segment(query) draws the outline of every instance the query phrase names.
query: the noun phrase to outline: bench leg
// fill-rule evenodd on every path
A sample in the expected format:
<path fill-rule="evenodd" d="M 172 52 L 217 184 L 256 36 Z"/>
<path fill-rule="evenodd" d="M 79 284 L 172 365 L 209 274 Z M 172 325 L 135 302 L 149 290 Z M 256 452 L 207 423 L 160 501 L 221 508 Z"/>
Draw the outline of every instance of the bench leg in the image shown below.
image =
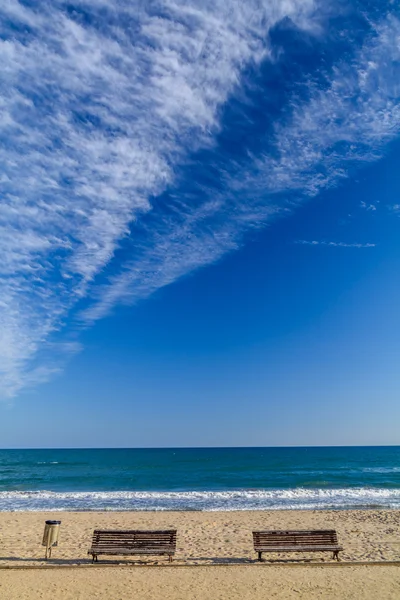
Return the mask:
<path fill-rule="evenodd" d="M 171 564 L 172 560 L 172 555 L 168 555 L 169 561 Z"/>
<path fill-rule="evenodd" d="M 258 552 L 258 561 L 262 562 L 262 552 Z"/>
<path fill-rule="evenodd" d="M 335 557 L 338 562 L 340 561 L 339 556 L 339 551 L 334 551 L 333 554 L 333 559 L 335 559 Z"/>

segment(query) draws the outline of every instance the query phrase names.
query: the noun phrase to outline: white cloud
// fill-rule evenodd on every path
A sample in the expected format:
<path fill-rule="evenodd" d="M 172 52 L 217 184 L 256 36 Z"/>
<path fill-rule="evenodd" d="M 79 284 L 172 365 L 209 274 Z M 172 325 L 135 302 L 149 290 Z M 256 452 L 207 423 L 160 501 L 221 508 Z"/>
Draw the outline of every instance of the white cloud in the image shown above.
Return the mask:
<path fill-rule="evenodd" d="M 371 162 L 381 157 L 386 144 L 400 133 L 400 21 L 391 16 L 375 26 L 373 33 L 353 59 L 344 61 L 335 66 L 331 80 L 326 90 L 310 84 L 310 102 L 296 104 L 290 123 L 278 124 L 276 131 L 278 158 L 273 161 L 267 156 L 265 164 L 268 170 L 265 176 L 265 183 L 274 191 L 301 190 L 312 196 L 324 188 L 334 185 L 348 174 L 348 168 L 358 164 Z"/>
<path fill-rule="evenodd" d="M 361 208 L 365 209 L 368 212 L 373 212 L 377 210 L 377 208 L 376 204 L 367 204 L 366 202 L 362 201 L 360 203 Z"/>
<path fill-rule="evenodd" d="M 214 261 L 239 245 L 242 233 L 252 227 L 259 227 L 289 210 L 286 200 L 288 192 L 299 192 L 299 198 L 315 195 L 322 189 L 336 185 L 353 168 L 379 158 L 388 142 L 400 133 L 400 77 L 395 77 L 400 59 L 400 22 L 392 16 L 380 23 L 351 62 L 341 62 L 335 66 L 331 80 L 323 90 L 309 83 L 309 101 L 303 102 L 293 99 L 293 112 L 286 122 L 277 124 L 275 131 L 274 158 L 269 155 L 253 160 L 249 166 L 232 168 L 234 175 L 225 176 L 224 191 L 206 190 L 206 201 L 197 209 L 182 200 L 179 220 L 163 217 L 148 234 L 145 247 L 135 247 L 135 258 L 127 263 L 119 275 L 112 277 L 107 285 L 97 289 L 97 300 L 84 315 L 86 321 L 91 322 L 104 316 L 118 301 L 133 302 L 150 294 L 196 268 Z"/>
<path fill-rule="evenodd" d="M 269 51 L 266 42 L 268 29 L 285 16 L 309 27 L 313 0 L 228 2 L 221 0 L 210 3 L 167 0 L 149 5 L 127 2 L 80 3 L 82 8 L 92 13 L 92 21 L 80 21 L 77 14 L 65 12 L 63 2 L 40 2 L 30 8 L 15 0 L 10 0 L 0 8 L 5 31 L 9 20 L 18 26 L 0 41 L 1 72 L 0 77 L 0 150 L 2 203 L 0 209 L 1 296 L 0 333 L 1 394 L 9 396 L 31 382 L 34 373 L 46 373 L 47 366 L 35 365 L 77 301 L 86 296 L 96 276 L 106 267 L 129 230 L 129 223 L 151 210 L 151 200 L 174 180 L 174 168 L 192 151 L 211 144 L 219 125 L 219 109 L 237 84 L 244 65 L 261 61 Z M 144 257 L 144 264 L 156 262 L 164 244 L 160 243 L 152 259 Z M 160 281 L 171 281 L 171 275 L 160 274 Z M 186 271 L 182 265 L 176 265 L 176 274 Z M 205 262 L 201 256 L 191 264 Z M 214 250 L 206 258 L 213 260 Z M 154 234 L 159 242 L 162 234 Z"/>
<path fill-rule="evenodd" d="M 318 246 L 320 245 L 333 247 L 354 248 L 369 248 L 376 247 L 376 243 L 349 243 L 345 242 L 325 241 L 318 241 L 314 240 L 310 241 L 306 240 L 298 240 L 294 243 L 304 245 Z"/>
<path fill-rule="evenodd" d="M 58 357 L 77 351 L 74 335 L 56 346 L 54 342 L 78 301 L 84 299 L 91 304 L 82 317 L 88 323 L 107 314 L 117 302 L 135 302 L 194 269 L 214 261 L 239 245 L 243 232 L 287 211 L 286 192 L 312 196 L 346 176 L 349 166 L 378 159 L 386 143 L 400 132 L 398 63 L 400 59 L 400 25 L 394 17 L 383 21 L 351 62 L 337 64 L 324 90 L 309 82 L 309 101 L 293 100 L 292 115 L 274 127 L 274 153 L 236 165 L 221 175 L 221 190 L 203 188 L 200 200 L 183 194 L 164 210 L 152 205 L 152 199 L 174 183 L 178 166 L 184 164 L 190 154 L 201 148 L 212 148 L 220 123 L 220 109 L 239 84 L 242 70 L 269 57 L 268 30 L 287 15 L 301 28 L 320 33 L 320 26 L 312 0 L 186 2 L 179 0 L 147 4 L 106 0 L 95 4 L 83 2 L 79 5 L 92 14 L 92 20 L 80 21 L 77 15 L 66 13 L 62 1 L 40 2 L 33 9 L 11 0 L 0 9 L 5 17 L 22 26 L 0 42 L 0 152 L 2 201 L 0 207 L 0 392 L 5 396 L 15 395 L 20 389 L 46 379 L 59 368 Z M 132 254 L 116 274 L 108 275 L 107 268 L 121 244 L 129 241 Z M 134 240 L 129 232 L 132 221 L 141 228 Z M 106 283 L 98 286 L 99 275 Z"/>

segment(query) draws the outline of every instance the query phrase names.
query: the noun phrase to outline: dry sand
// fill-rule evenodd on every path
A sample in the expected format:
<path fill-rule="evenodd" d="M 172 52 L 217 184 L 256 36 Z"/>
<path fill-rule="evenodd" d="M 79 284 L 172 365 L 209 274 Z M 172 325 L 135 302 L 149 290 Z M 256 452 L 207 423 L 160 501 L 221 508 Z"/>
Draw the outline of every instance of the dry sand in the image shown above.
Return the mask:
<path fill-rule="evenodd" d="M 268 598 L 282 598 L 326 599 L 335 598 L 400 599 L 400 566 L 384 565 L 389 561 L 400 561 L 400 511 L 260 511 L 238 512 L 176 512 L 0 513 L 0 566 L 19 567 L 12 570 L 0 569 L 0 600 L 48 598 L 61 599 L 93 598 L 118 600 L 132 597 L 173 600 L 203 598 L 250 598 L 257 600 Z M 261 564 L 255 562 L 256 555 L 252 549 L 251 529 L 287 529 L 335 528 L 345 551 L 341 554 L 343 562 L 360 561 L 384 561 L 380 566 L 328 566 L 332 561 L 330 554 L 271 555 L 271 561 Z M 108 557 L 100 558 L 99 567 L 90 565 L 91 560 L 87 554 L 93 528 L 139 529 L 178 528 L 177 552 L 173 565 L 168 566 L 166 557 L 135 558 L 131 559 Z M 44 548 L 40 545 L 45 521 L 50 518 L 62 519 L 59 546 L 53 550 L 53 557 L 48 566 L 75 567 L 26 570 L 20 570 L 21 566 L 44 566 Z M 144 568 L 129 567 L 126 563 L 143 564 Z M 119 564 L 124 566 L 100 567 Z"/>
<path fill-rule="evenodd" d="M 237 566 L 142 568 L 119 568 L 61 569 L 25 571 L 0 571 L 0 596 L 2 600 L 93 600 L 130 600 L 135 598 L 139 600 L 263 600 L 275 599 L 284 600 L 398 600 L 400 596 L 400 568 L 392 566 L 367 567 L 363 566 L 341 567 L 336 568 L 304 566 L 299 568 L 279 566 Z"/>

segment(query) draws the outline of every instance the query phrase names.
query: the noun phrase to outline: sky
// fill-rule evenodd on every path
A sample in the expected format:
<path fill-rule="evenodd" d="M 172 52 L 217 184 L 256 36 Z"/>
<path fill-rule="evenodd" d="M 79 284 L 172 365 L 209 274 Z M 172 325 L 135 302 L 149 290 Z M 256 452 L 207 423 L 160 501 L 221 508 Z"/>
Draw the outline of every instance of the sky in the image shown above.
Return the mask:
<path fill-rule="evenodd" d="M 268 0 L 165 0 L 146 3 L 124 0 L 75 1 L 7 0 L 0 10 L 0 447 L 95 447 L 335 445 L 400 444 L 400 345 L 398 308 L 400 299 L 400 7 L 392 1 Z"/>

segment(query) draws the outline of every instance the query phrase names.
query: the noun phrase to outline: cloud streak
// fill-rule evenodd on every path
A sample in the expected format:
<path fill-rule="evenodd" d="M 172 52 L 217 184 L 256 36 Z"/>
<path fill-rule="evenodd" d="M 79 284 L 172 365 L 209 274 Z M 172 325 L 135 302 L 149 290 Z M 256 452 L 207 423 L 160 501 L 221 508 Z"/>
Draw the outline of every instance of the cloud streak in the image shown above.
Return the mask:
<path fill-rule="evenodd" d="M 320 36 L 327 8 L 322 2 L 288 0 L 284 2 L 205 2 L 163 1 L 144 8 L 141 3 L 103 1 L 94 5 L 79 1 L 73 10 L 60 1 L 35 3 L 34 9 L 12 0 L 0 9 L 4 32 L 0 46 L 2 66 L 0 77 L 0 181 L 2 200 L 0 207 L 0 394 L 9 397 L 59 371 L 61 358 L 78 351 L 76 320 L 85 326 L 108 314 L 118 302 L 135 302 L 201 266 L 212 263 L 241 244 L 244 233 L 286 213 L 302 201 L 346 177 L 349 169 L 377 159 L 400 130 L 399 88 L 400 22 L 392 15 L 373 25 L 363 47 L 348 61 L 338 61 L 322 86 L 311 80 L 306 83 L 307 97 L 292 95 L 286 116 L 276 122 L 265 144 L 272 150 L 229 162 L 218 169 L 218 185 L 196 181 L 190 189 L 181 187 L 182 168 L 190 172 L 191 158 L 201 152 L 214 153 L 222 127 L 223 107 L 242 89 L 246 71 L 280 59 L 272 55 L 269 33 L 278 24 L 290 20 L 292 26 L 310 35 Z"/>
<path fill-rule="evenodd" d="M 318 241 L 314 240 L 310 241 L 306 240 L 299 240 L 294 243 L 302 245 L 319 246 L 339 247 L 344 248 L 369 248 L 376 247 L 376 243 L 349 243 L 345 242 L 325 241 Z"/>

